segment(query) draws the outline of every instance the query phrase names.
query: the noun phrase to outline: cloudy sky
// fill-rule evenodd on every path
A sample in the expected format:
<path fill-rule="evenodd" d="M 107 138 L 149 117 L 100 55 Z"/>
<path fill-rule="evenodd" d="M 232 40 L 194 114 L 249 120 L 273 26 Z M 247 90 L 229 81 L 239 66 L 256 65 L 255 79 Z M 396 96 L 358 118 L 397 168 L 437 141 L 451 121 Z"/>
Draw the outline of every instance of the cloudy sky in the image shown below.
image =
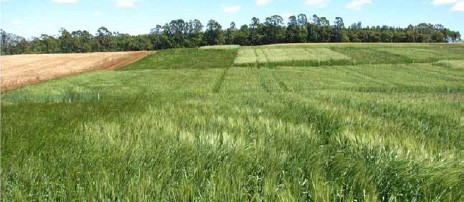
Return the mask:
<path fill-rule="evenodd" d="M 286 18 L 291 15 L 302 13 L 311 16 L 315 14 L 326 17 L 332 21 L 339 16 L 344 18 L 346 25 L 360 21 L 365 25 L 387 25 L 404 27 L 410 24 L 417 24 L 422 22 L 439 23 L 454 30 L 464 33 L 464 0 L 173 0 L 169 1 L 161 0 L 0 0 L 1 12 L 0 27 L 6 31 L 27 37 L 38 36 L 42 33 L 56 35 L 61 27 L 71 30 L 83 29 L 95 33 L 99 26 L 105 26 L 112 31 L 118 31 L 122 33 L 137 34 L 147 33 L 158 24 L 163 24 L 173 19 L 200 19 L 205 25 L 208 19 L 214 19 L 220 22 L 224 27 L 228 27 L 231 22 L 235 21 L 237 25 L 249 24 L 251 17 L 258 17 L 262 20 L 268 16 L 278 14 Z"/>

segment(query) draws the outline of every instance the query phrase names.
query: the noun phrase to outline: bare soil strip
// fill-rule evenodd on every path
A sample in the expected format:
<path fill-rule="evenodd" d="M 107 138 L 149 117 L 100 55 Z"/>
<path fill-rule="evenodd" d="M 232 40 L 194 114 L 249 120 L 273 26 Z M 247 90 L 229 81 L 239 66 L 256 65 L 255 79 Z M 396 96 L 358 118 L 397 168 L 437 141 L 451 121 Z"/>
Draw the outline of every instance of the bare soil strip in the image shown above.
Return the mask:
<path fill-rule="evenodd" d="M 59 77 L 63 77 L 96 70 L 112 70 L 124 67 L 126 65 L 137 61 L 151 52 L 148 51 L 140 51 L 136 52 L 115 52 L 93 53 L 67 54 L 38 54 L 24 55 L 0 56 L 1 73 L 1 91 L 13 89 L 30 84 L 53 79 Z"/>

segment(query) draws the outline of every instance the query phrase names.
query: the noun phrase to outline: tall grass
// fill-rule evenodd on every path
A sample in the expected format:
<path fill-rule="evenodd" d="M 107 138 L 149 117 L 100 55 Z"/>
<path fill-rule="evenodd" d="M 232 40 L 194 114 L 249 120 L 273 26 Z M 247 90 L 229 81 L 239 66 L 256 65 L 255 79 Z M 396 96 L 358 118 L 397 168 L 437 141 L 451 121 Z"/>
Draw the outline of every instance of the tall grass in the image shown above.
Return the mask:
<path fill-rule="evenodd" d="M 2 176 L 1 193 L 3 201 L 460 201 L 464 200 L 463 130 L 464 68 L 447 68 L 434 64 L 341 64 L 333 66 L 293 67 L 288 65 L 271 68 L 231 67 L 235 52 L 189 49 L 162 51 L 121 71 L 100 71 L 46 82 L 2 93 Z M 198 58 L 211 58 L 219 65 L 214 69 L 211 62 Z M 353 55 L 370 52 L 353 48 Z M 350 49 L 331 49 L 339 54 Z M 371 53 L 380 57 L 382 52 Z"/>
<path fill-rule="evenodd" d="M 150 55 L 135 63 L 129 65 L 123 69 L 120 70 L 124 71 L 126 70 L 145 69 L 197 69 L 220 68 L 227 68 L 232 66 L 234 60 L 237 54 L 237 49 L 223 49 L 219 50 L 211 49 L 174 49 L 161 51 Z"/>
<path fill-rule="evenodd" d="M 255 93 L 257 94 L 206 94 L 202 95 L 174 94 L 161 94 L 146 101 L 132 100 L 76 103 L 71 106 L 67 104 L 22 104 L 4 107 L 6 130 L 3 165 L 5 170 L 4 198 L 13 200 L 52 199 L 61 198 L 65 200 L 80 198 L 91 200 L 117 199 L 160 200 L 273 200 L 297 198 L 311 200 L 380 200 L 384 198 L 400 200 L 458 200 L 461 196 L 462 185 L 459 176 L 463 174 L 459 164 L 458 149 L 439 147 L 440 139 L 422 139 L 420 131 L 402 129 L 402 125 L 394 126 L 361 114 L 378 108 L 374 105 L 356 113 L 340 105 L 333 107 L 313 95 Z M 429 142 L 424 150 L 416 139 Z M 413 109 L 399 115 L 407 119 Z M 47 125 L 40 124 L 46 120 L 50 121 Z"/>

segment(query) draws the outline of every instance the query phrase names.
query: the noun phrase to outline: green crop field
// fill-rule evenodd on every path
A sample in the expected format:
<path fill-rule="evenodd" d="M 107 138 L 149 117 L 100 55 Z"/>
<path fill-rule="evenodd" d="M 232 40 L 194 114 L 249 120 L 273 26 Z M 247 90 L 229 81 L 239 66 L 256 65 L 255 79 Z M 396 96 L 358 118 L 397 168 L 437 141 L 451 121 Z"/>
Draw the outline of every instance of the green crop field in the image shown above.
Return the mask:
<path fill-rule="evenodd" d="M 243 64 L 256 63 L 269 63 L 290 62 L 297 61 L 295 62 L 306 61 L 318 61 L 341 60 L 349 60 L 350 58 L 342 54 L 333 51 L 327 48 L 305 48 L 283 49 L 273 48 L 268 49 L 244 48 L 239 51 L 239 55 L 235 61 L 235 64 L 239 65 Z"/>
<path fill-rule="evenodd" d="M 3 201 L 464 201 L 464 45 L 430 44 L 294 44 L 251 47 L 208 47 L 196 49 L 174 49 L 154 53 L 118 71 L 99 71 L 49 81 L 2 93 L 1 116 L 2 120 L 1 193 Z"/>
<path fill-rule="evenodd" d="M 216 50 L 230 50 L 239 49 L 240 47 L 240 45 L 216 45 L 214 46 L 206 46 L 200 47 L 200 49 L 205 50 L 211 49 Z"/>

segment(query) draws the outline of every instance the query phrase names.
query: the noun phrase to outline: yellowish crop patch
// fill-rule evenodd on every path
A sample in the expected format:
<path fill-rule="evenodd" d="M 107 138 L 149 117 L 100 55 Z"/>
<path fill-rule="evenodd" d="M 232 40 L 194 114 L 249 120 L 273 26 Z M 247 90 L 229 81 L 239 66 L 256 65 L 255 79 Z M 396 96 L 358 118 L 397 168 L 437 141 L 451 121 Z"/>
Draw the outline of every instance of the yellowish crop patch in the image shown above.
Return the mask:
<path fill-rule="evenodd" d="M 254 49 L 252 48 L 244 48 L 239 51 L 238 56 L 234 63 L 238 65 L 242 64 L 253 63 L 270 63 L 289 62 L 312 61 L 344 60 L 349 60 L 351 59 L 347 56 L 331 50 L 327 48 L 288 48 L 284 49 L 278 48 L 269 48 L 265 49 L 259 48 Z"/>
<path fill-rule="evenodd" d="M 205 49 L 222 50 L 230 50 L 239 49 L 240 47 L 240 45 L 218 45 L 214 46 L 204 46 L 199 48 L 201 49 Z"/>
<path fill-rule="evenodd" d="M 460 69 L 464 69 L 464 60 L 441 60 L 433 64 L 436 65 L 448 68 Z"/>

